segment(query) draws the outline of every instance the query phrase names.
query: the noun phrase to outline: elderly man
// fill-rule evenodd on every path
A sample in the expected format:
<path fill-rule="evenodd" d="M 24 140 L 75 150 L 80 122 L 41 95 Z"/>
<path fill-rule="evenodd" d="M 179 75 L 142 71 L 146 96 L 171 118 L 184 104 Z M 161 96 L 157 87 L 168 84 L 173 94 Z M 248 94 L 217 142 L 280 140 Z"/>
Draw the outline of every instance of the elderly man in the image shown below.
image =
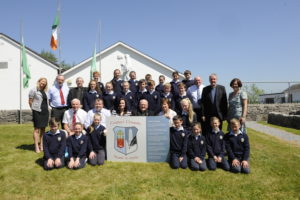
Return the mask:
<path fill-rule="evenodd" d="M 80 100 L 75 98 L 75 99 L 72 100 L 71 103 L 72 108 L 68 109 L 64 114 L 63 119 L 64 128 L 67 132 L 69 136 L 73 135 L 74 133 L 74 128 L 76 123 L 78 122 L 82 124 L 84 124 L 85 120 L 86 120 L 87 114 L 82 108 L 81 110 Z"/>
<path fill-rule="evenodd" d="M 110 116 L 111 116 L 111 112 L 108 110 L 104 108 L 104 104 L 102 99 L 99 98 L 95 100 L 95 107 L 92 109 L 88 111 L 86 119 L 84 123 L 84 127 L 87 129 L 93 122 L 93 118 L 96 113 L 100 114 L 101 116 L 101 126 L 102 124 L 105 128 L 106 126 L 106 118 Z"/>
<path fill-rule="evenodd" d="M 63 122 L 62 121 L 64 113 L 68 108 L 67 99 L 69 91 L 68 85 L 64 84 L 64 80 L 65 80 L 63 75 L 58 75 L 54 84 L 50 89 L 49 92 L 49 97 L 50 105 L 52 108 L 51 113 L 51 117 L 55 117 L 57 121 Z"/>
<path fill-rule="evenodd" d="M 190 86 L 187 91 L 187 95 L 191 101 L 193 106 L 194 111 L 197 115 L 197 118 L 200 123 L 201 116 L 202 114 L 201 107 L 201 99 L 203 88 L 206 87 L 202 84 L 202 80 L 200 76 L 196 76 L 194 79 L 194 85 Z"/>
<path fill-rule="evenodd" d="M 141 99 L 139 102 L 138 109 L 134 111 L 133 112 L 133 116 L 154 116 L 154 112 L 149 110 L 148 101 L 145 99 Z"/>
<path fill-rule="evenodd" d="M 78 77 L 77 79 L 76 77 L 76 83 L 77 87 L 70 89 L 67 100 L 69 106 L 71 109 L 71 101 L 76 98 L 80 100 L 80 102 L 83 102 L 83 96 L 84 94 L 87 90 L 87 88 L 83 87 L 84 81 L 82 77 Z"/>
<path fill-rule="evenodd" d="M 215 117 L 219 118 L 220 122 L 220 129 L 222 129 L 222 121 L 226 119 L 227 112 L 228 108 L 227 96 L 226 91 L 224 86 L 220 85 L 217 84 L 217 75 L 212 73 L 209 77 L 210 85 L 205 87 L 204 88 L 202 94 L 201 101 L 203 108 L 202 106 L 202 111 L 203 115 L 202 119 L 204 122 L 204 130 L 209 132 L 210 128 L 210 119 L 211 117 Z"/>

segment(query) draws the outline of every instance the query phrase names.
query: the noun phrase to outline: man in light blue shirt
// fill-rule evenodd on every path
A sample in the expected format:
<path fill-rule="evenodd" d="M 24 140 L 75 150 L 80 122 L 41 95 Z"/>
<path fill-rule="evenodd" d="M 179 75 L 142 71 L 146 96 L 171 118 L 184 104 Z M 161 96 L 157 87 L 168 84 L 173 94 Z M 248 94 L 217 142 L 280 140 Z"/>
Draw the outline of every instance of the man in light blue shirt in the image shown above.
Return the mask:
<path fill-rule="evenodd" d="M 69 91 L 68 85 L 64 84 L 64 80 L 65 80 L 63 75 L 57 75 L 56 80 L 54 84 L 50 89 L 49 92 L 49 99 L 50 105 L 52 108 L 51 113 L 51 117 L 55 117 L 58 121 L 62 122 L 63 117 L 64 113 L 68 108 L 67 99 Z"/>
<path fill-rule="evenodd" d="M 194 79 L 194 85 L 190 86 L 187 91 L 187 95 L 191 101 L 193 106 L 194 112 L 196 113 L 197 117 L 197 121 L 200 122 L 201 120 L 201 115 L 202 113 L 201 108 L 201 104 L 200 102 L 202 94 L 203 88 L 206 87 L 202 84 L 202 80 L 200 76 L 196 76 Z"/>

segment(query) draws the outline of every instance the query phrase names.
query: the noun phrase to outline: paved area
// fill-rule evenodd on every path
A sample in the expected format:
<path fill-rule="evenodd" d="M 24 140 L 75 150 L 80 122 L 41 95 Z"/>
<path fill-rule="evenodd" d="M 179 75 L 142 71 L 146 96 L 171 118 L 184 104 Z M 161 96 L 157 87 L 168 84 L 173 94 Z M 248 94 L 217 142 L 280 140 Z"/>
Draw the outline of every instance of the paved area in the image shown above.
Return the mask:
<path fill-rule="evenodd" d="M 250 128 L 256 130 L 254 131 L 262 132 L 266 134 L 271 135 L 283 140 L 300 145 L 300 136 L 278 129 L 264 125 L 258 123 L 254 121 L 247 121 L 246 124 L 247 128 Z"/>

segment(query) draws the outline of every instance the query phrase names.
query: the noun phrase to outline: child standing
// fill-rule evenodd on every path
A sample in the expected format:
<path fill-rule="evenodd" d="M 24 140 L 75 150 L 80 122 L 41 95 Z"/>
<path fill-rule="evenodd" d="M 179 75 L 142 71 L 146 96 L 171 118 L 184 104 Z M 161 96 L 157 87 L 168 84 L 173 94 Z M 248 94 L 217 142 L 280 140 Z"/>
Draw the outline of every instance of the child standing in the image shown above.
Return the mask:
<path fill-rule="evenodd" d="M 216 117 L 212 117 L 211 120 L 211 124 L 212 130 L 208 133 L 206 135 L 207 148 L 208 156 L 208 169 L 213 170 L 214 170 L 219 166 L 223 169 L 227 171 L 229 171 L 230 167 L 228 162 L 224 157 L 225 152 L 225 148 L 224 133 L 219 129 L 220 123 L 219 119 Z"/>
<path fill-rule="evenodd" d="M 50 122 L 49 120 L 50 131 L 49 131 L 44 135 L 43 139 L 44 159 L 44 169 L 46 170 L 50 170 L 54 168 L 60 168 L 64 167 L 64 156 L 66 145 L 66 134 L 64 131 L 58 130 L 59 124 L 59 123 L 55 118 L 51 118 Z"/>
<path fill-rule="evenodd" d="M 174 127 L 171 127 L 170 130 L 170 164 L 173 169 L 177 169 L 180 167 L 184 169 L 188 168 L 187 167 L 187 158 L 186 154 L 187 150 L 187 146 L 188 132 L 183 128 L 182 124 L 183 122 L 181 117 L 177 116 L 176 115 L 173 119 Z"/>
<path fill-rule="evenodd" d="M 104 164 L 105 156 L 105 150 L 106 138 L 105 134 L 106 130 L 104 126 L 102 125 L 101 124 L 101 115 L 99 114 L 95 114 L 93 118 L 93 124 L 87 129 L 89 139 L 88 143 L 89 157 L 89 163 L 94 166 L 97 165 L 102 165 Z"/>
<path fill-rule="evenodd" d="M 226 146 L 226 148 L 231 166 L 231 171 L 235 173 L 239 173 L 240 172 L 248 174 L 250 173 L 249 159 L 250 151 L 250 147 L 249 140 L 247 134 L 242 133 L 240 129 L 240 124 L 239 120 L 233 118 L 230 122 L 231 131 L 225 136 Z"/>
<path fill-rule="evenodd" d="M 69 137 L 68 138 L 67 143 L 69 154 L 70 160 L 68 164 L 68 167 L 71 169 L 79 169 L 85 167 L 86 163 L 86 155 L 88 139 L 87 136 L 82 133 L 82 124 L 80 123 L 76 123 L 74 127 L 74 130 L 75 134 Z"/>
<path fill-rule="evenodd" d="M 188 153 L 190 161 L 191 167 L 191 169 L 197 171 L 195 170 L 205 171 L 207 168 L 205 159 L 206 151 L 206 142 L 205 137 L 200 133 L 202 132 L 201 128 L 201 124 L 197 122 L 192 125 L 192 133 L 189 137 L 188 142 Z"/>

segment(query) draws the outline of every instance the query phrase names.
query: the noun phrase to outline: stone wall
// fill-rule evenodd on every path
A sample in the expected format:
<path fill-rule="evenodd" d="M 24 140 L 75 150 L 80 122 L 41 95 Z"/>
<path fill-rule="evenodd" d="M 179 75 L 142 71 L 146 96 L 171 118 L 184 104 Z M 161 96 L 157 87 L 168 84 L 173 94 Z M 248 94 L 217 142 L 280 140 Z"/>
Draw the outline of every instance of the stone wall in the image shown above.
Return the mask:
<path fill-rule="evenodd" d="M 268 116 L 268 123 L 285 127 L 293 128 L 298 129 L 300 129 L 300 115 L 292 115 L 284 114 L 276 112 L 270 112 Z"/>
<path fill-rule="evenodd" d="M 288 114 L 292 112 L 300 111 L 300 103 L 288 103 L 286 104 L 249 104 L 248 107 L 248 111 L 247 120 L 256 121 L 267 121 L 269 112 L 276 112 L 286 114 Z M 19 110 L 0 110 L 0 124 L 3 123 L 14 123 L 19 122 Z M 32 114 L 31 110 L 23 110 L 22 114 L 24 123 L 29 122 L 31 122 L 32 118 Z"/>
<path fill-rule="evenodd" d="M 295 112 L 300 110 L 300 103 L 287 103 L 285 104 L 249 104 L 248 107 L 248 111 L 247 120 L 256 121 L 267 121 L 268 117 L 268 114 L 271 112 L 276 112 L 285 114 L 289 114 L 291 112 Z"/>
<path fill-rule="evenodd" d="M 19 123 L 19 110 L 0 110 L 0 124 L 9 123 Z M 22 110 L 22 123 L 32 122 L 32 111 L 30 110 Z"/>

